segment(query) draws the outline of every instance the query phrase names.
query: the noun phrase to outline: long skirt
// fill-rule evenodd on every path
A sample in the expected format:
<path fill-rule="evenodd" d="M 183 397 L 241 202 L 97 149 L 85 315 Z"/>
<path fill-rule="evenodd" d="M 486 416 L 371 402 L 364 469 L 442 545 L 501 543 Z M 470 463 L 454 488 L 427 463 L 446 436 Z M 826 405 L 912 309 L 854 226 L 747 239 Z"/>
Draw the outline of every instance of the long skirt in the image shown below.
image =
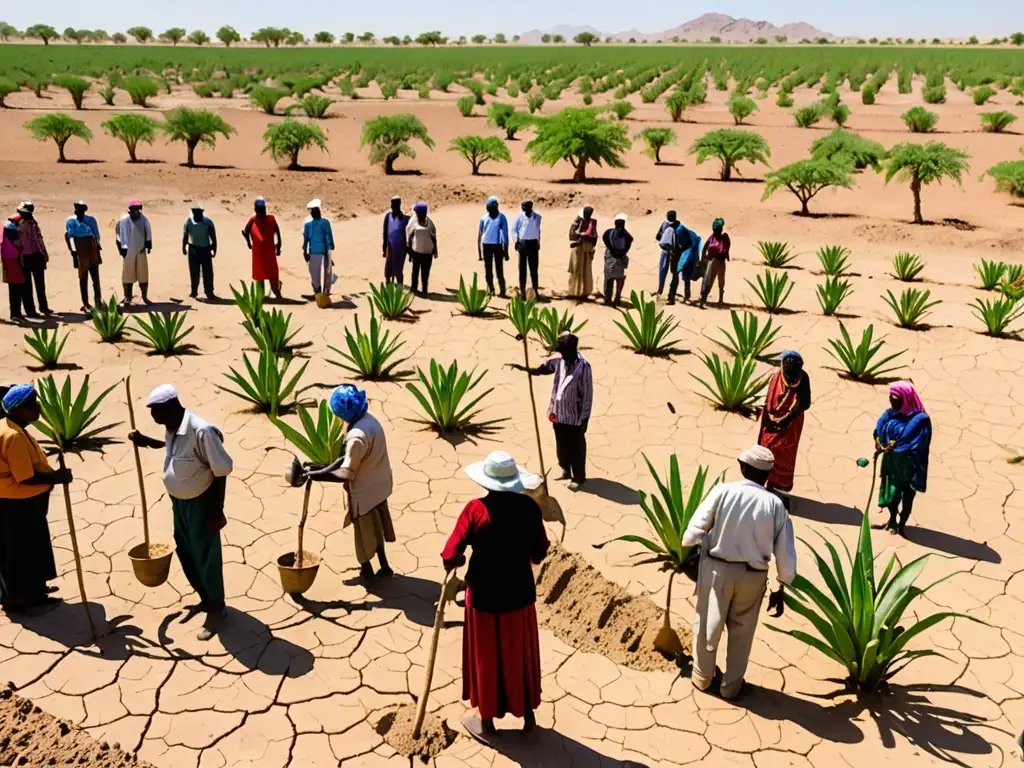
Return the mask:
<path fill-rule="evenodd" d="M 775 457 L 774 465 L 768 480 L 768 487 L 788 492 L 793 489 L 796 460 L 804 421 L 804 415 L 802 412 L 783 432 L 770 431 L 762 427 L 758 440 L 759 445 L 770 449 Z"/>
<path fill-rule="evenodd" d="M 502 613 L 490 613 L 473 609 L 471 590 L 467 588 L 465 620 L 463 639 L 463 699 L 478 709 L 482 719 L 502 717 L 508 714 L 523 718 L 527 710 L 535 711 L 541 703 L 541 677 L 539 639 L 535 604 L 520 609 Z"/>
<path fill-rule="evenodd" d="M 47 515 L 50 493 L 49 491 L 27 499 L 0 499 L 0 598 L 5 602 L 11 600 L 20 601 L 44 596 L 47 581 L 57 578 L 57 573 L 48 524 Z"/>
<path fill-rule="evenodd" d="M 78 273 L 80 279 L 87 275 L 90 267 L 97 266 L 103 263 L 98 245 L 93 237 L 74 237 L 73 242 L 78 263 Z"/>
<path fill-rule="evenodd" d="M 347 527 L 350 523 L 353 525 L 356 557 L 360 565 L 368 563 L 385 542 L 392 543 L 397 540 L 387 501 L 386 500 L 368 512 L 356 518 L 351 518 L 351 513 L 347 516 L 343 527 Z"/>
<path fill-rule="evenodd" d="M 595 243 L 587 240 L 581 240 L 570 247 L 568 291 L 569 296 L 580 298 L 585 298 L 593 294 L 593 259 L 596 248 Z"/>
<path fill-rule="evenodd" d="M 183 500 L 171 497 L 174 526 L 174 538 L 178 557 L 187 580 L 198 595 L 204 610 L 215 611 L 224 608 L 224 586 L 220 530 L 224 524 L 223 514 L 225 490 L 225 479 L 217 479 L 207 490 L 194 499 Z"/>

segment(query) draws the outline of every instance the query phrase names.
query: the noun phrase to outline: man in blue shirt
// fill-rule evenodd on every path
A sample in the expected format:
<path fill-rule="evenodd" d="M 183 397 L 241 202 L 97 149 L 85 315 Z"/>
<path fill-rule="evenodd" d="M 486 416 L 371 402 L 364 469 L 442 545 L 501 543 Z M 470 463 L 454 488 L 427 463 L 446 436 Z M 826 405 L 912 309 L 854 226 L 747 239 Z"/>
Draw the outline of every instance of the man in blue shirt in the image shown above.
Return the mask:
<path fill-rule="evenodd" d="M 533 293 L 535 297 L 539 295 L 538 278 L 538 273 L 541 227 L 541 215 L 533 211 L 533 202 L 528 200 L 521 203 L 522 212 L 516 216 L 513 226 L 513 235 L 515 239 L 515 249 L 519 255 L 519 277 L 520 295 L 526 300 L 526 274 L 529 267 Z"/>
<path fill-rule="evenodd" d="M 74 267 L 78 270 L 82 308 L 87 314 L 91 312 L 88 296 L 88 281 L 91 275 L 93 285 L 95 304 L 103 304 L 99 274 L 99 266 L 102 262 L 101 256 L 100 235 L 98 224 L 95 218 L 86 214 L 88 207 L 85 202 L 79 201 L 74 204 L 74 215 L 66 219 L 65 232 L 65 242 L 72 257 Z"/>
<path fill-rule="evenodd" d="M 182 253 L 188 257 L 191 285 L 190 297 L 196 300 L 201 272 L 204 291 L 207 301 L 213 301 L 217 299 L 214 291 L 213 262 L 217 249 L 217 240 L 214 222 L 205 216 L 203 204 L 195 203 L 191 209 L 191 215 L 184 224 Z"/>
<path fill-rule="evenodd" d="M 329 294 L 332 280 L 332 264 L 331 253 L 335 248 L 330 221 L 322 216 L 320 199 L 314 199 L 307 206 L 310 217 L 305 223 L 303 229 L 303 255 L 308 266 L 314 293 L 318 295 L 322 293 Z"/>
<path fill-rule="evenodd" d="M 491 196 L 487 201 L 486 212 L 481 218 L 478 233 L 478 259 L 485 261 L 485 272 L 489 295 L 494 295 L 493 272 L 496 270 L 501 298 L 507 297 L 505 280 L 503 272 L 503 262 L 508 260 L 509 232 L 507 218 L 499 210 L 499 199 Z"/>

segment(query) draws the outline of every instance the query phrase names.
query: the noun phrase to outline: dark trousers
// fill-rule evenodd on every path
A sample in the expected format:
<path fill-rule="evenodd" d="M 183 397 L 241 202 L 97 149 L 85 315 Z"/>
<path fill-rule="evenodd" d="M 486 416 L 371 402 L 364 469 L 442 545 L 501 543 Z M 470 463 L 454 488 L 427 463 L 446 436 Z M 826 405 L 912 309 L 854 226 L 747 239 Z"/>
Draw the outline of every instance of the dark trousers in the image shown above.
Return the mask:
<path fill-rule="evenodd" d="M 890 526 L 900 525 L 905 526 L 912 512 L 913 504 L 916 495 L 916 491 L 908 485 L 902 485 L 896 489 L 892 500 L 888 507 L 890 515 Z M 900 508 L 902 501 L 902 511 Z"/>
<path fill-rule="evenodd" d="M 673 271 L 670 284 L 668 298 L 668 302 L 672 303 L 675 301 L 681 276 L 683 278 L 684 294 L 684 299 L 688 301 L 691 299 L 691 279 L 686 278 L 681 271 Z"/>
<path fill-rule="evenodd" d="M 26 279 L 26 288 L 30 294 L 34 283 L 39 310 L 44 313 L 49 312 L 49 306 L 47 300 L 45 282 L 45 272 L 46 262 L 43 254 L 37 253 L 35 254 L 24 254 L 23 259 L 23 269 Z"/>
<path fill-rule="evenodd" d="M 582 426 L 554 423 L 557 460 L 560 467 L 564 472 L 570 472 L 574 480 L 586 480 L 586 458 L 587 446 L 585 434 Z"/>
<path fill-rule="evenodd" d="M 524 240 L 518 242 L 519 265 L 519 284 L 521 296 L 525 299 L 526 290 L 527 268 L 529 270 L 532 287 L 535 293 L 539 292 L 538 273 L 540 244 L 538 240 Z"/>
<path fill-rule="evenodd" d="M 489 292 L 494 293 L 494 273 L 496 271 L 499 289 L 503 296 L 506 292 L 506 285 L 504 275 L 504 268 L 505 248 L 499 244 L 484 244 L 482 247 L 483 258 L 485 265 L 485 274 Z"/>
<path fill-rule="evenodd" d="M 95 303 L 102 304 L 102 297 L 100 285 L 99 266 L 95 264 L 88 267 L 86 272 L 80 274 L 79 279 L 81 299 L 83 306 L 88 306 L 90 302 L 88 296 L 88 285 L 89 279 L 91 276 L 94 291 Z"/>
<path fill-rule="evenodd" d="M 422 293 L 427 294 L 429 278 L 433 258 L 433 254 L 421 254 L 414 251 L 409 253 L 412 264 L 411 290 L 415 293 L 417 290 L 417 285 L 420 280 L 422 281 Z"/>
<path fill-rule="evenodd" d="M 20 319 L 26 316 L 36 316 L 36 309 L 32 297 L 29 283 L 25 282 L 20 284 L 8 284 L 8 290 L 10 305 L 11 319 Z"/>
<path fill-rule="evenodd" d="M 210 298 L 214 296 L 213 259 L 211 247 L 198 247 L 189 245 L 188 259 L 191 282 L 191 296 L 197 295 L 201 273 L 205 297 Z"/>
<path fill-rule="evenodd" d="M 625 278 L 612 278 L 605 280 L 604 293 L 604 301 L 606 305 L 611 305 L 618 306 L 620 302 L 625 280 Z"/>

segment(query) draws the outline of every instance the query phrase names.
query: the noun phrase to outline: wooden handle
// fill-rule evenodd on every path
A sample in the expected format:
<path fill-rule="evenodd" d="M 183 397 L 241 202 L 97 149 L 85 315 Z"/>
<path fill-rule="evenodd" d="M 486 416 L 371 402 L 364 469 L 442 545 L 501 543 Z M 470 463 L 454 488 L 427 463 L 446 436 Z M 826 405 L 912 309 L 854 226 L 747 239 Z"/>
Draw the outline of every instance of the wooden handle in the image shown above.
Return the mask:
<path fill-rule="evenodd" d="M 94 643 L 98 638 L 98 634 L 90 613 L 85 589 L 83 571 L 76 533 L 68 484 L 63 484 L 63 492 L 69 529 L 82 605 L 85 611 L 91 634 L 91 638 Z M 62 471 L 66 469 L 64 454 L 62 450 L 58 455 L 59 466 Z"/>
<path fill-rule="evenodd" d="M 148 520 L 148 510 L 141 459 L 138 446 L 133 443 L 133 449 L 141 500 L 144 534 L 144 539 L 147 559 L 150 555 L 150 538 Z M 130 425 L 133 432 L 136 431 L 136 425 L 129 375 L 125 380 L 125 384 Z"/>
<path fill-rule="evenodd" d="M 444 620 L 445 595 L 449 581 L 457 569 L 453 569 L 447 573 L 440 594 L 436 611 L 430 648 L 426 667 L 423 688 L 418 702 L 416 717 L 414 723 L 413 740 L 420 738 L 431 686 L 439 640 L 440 631 Z"/>

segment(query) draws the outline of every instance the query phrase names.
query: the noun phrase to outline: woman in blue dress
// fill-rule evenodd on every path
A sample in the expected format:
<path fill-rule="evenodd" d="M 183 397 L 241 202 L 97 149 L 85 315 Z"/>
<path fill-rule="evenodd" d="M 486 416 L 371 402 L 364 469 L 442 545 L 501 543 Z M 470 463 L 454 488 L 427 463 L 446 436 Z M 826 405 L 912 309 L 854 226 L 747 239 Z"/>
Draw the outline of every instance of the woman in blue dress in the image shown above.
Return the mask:
<path fill-rule="evenodd" d="M 877 449 L 883 451 L 878 506 L 888 508 L 890 519 L 882 528 L 905 537 L 905 526 L 911 514 L 915 495 L 926 491 L 929 455 L 932 430 L 930 418 L 913 386 L 907 382 L 898 382 L 890 386 L 889 396 L 890 406 L 879 418 L 874 433 Z"/>

